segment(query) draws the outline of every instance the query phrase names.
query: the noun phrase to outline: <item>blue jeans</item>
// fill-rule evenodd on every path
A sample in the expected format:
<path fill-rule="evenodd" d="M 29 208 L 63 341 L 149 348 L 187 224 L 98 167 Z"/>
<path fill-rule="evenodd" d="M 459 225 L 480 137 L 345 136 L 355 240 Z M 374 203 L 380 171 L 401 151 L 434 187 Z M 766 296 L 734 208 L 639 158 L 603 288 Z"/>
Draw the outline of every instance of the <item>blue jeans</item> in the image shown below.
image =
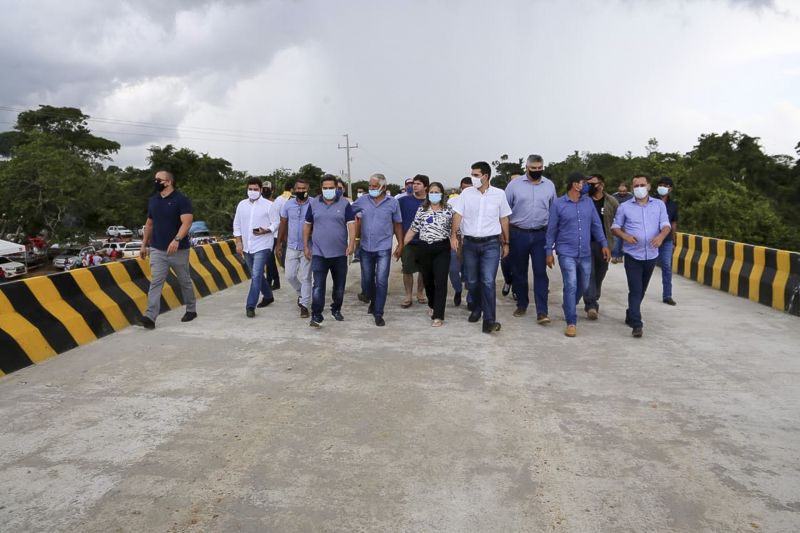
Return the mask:
<path fill-rule="evenodd" d="M 362 291 L 374 305 L 374 317 L 384 316 L 383 315 L 388 292 L 388 283 L 391 261 L 391 247 L 390 249 L 372 252 L 364 249 L 360 250 L 361 283 Z"/>
<path fill-rule="evenodd" d="M 563 307 L 566 323 L 574 326 L 577 322 L 577 314 L 576 310 L 579 297 L 583 295 L 585 288 L 589 285 L 592 267 L 592 256 L 578 257 L 571 257 L 559 255 L 558 261 L 562 275 L 563 287 Z"/>
<path fill-rule="evenodd" d="M 251 274 L 251 282 L 246 303 L 246 308 L 254 308 L 258 302 L 259 292 L 264 298 L 269 299 L 273 298 L 272 291 L 265 275 L 265 267 L 269 259 L 272 255 L 272 249 L 267 249 L 252 253 L 243 253 L 244 257 Z"/>
<path fill-rule="evenodd" d="M 613 247 L 611 251 L 612 258 L 621 258 L 623 255 L 623 241 L 620 237 L 615 237 Z"/>
<path fill-rule="evenodd" d="M 450 282 L 455 292 L 459 293 L 462 292 L 463 261 L 459 259 L 457 253 L 451 249 L 451 253 L 449 269 L 449 276 Z"/>
<path fill-rule="evenodd" d="M 641 304 L 657 261 L 657 259 L 645 260 L 639 260 L 634 258 L 628 254 L 624 255 L 624 266 L 626 274 L 629 292 L 628 295 L 628 308 L 626 311 L 626 324 L 633 328 L 639 328 L 643 327 L 643 323 L 641 313 Z"/>
<path fill-rule="evenodd" d="M 674 243 L 670 237 L 669 237 L 663 241 L 663 242 L 659 249 L 658 262 L 661 268 L 662 276 L 662 287 L 663 285 L 662 299 L 672 298 L 672 262 L 674 247 Z"/>
<path fill-rule="evenodd" d="M 548 314 L 548 305 L 549 281 L 546 264 L 546 230 L 530 232 L 511 227 L 509 243 L 510 247 L 509 255 L 511 264 L 513 290 L 517 297 L 517 307 L 526 310 L 529 304 L 528 283 L 528 261 L 530 256 L 533 273 L 533 287 L 535 305 L 537 314 Z"/>
<path fill-rule="evenodd" d="M 465 238 L 463 244 L 463 256 L 466 278 L 466 285 L 472 296 L 477 310 L 482 310 L 484 322 L 495 322 L 496 316 L 496 278 L 501 252 L 499 238 L 484 242 L 475 243 Z"/>
<path fill-rule="evenodd" d="M 313 320 L 320 323 L 323 319 L 322 314 L 325 302 L 326 284 L 328 273 L 330 271 L 333 283 L 331 311 L 336 312 L 341 310 L 344 294 L 347 272 L 347 256 L 342 256 L 329 258 L 313 255 L 311 267 L 313 274 L 312 303 L 311 311 Z"/>

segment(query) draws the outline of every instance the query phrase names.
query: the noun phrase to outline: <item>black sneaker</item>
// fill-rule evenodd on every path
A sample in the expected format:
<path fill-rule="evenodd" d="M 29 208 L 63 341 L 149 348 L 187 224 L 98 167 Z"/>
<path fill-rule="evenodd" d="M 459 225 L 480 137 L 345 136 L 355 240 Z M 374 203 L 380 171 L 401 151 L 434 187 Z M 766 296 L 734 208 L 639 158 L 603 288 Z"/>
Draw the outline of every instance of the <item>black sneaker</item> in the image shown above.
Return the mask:
<path fill-rule="evenodd" d="M 370 314 L 374 315 L 375 310 L 374 303 L 372 302 L 370 302 L 368 309 L 368 314 Z M 377 317 L 376 318 L 377 320 Z"/>
<path fill-rule="evenodd" d="M 455 292 L 454 296 L 453 301 L 454 306 L 460 306 L 462 298 L 462 294 L 459 290 L 459 292 Z"/>
<path fill-rule="evenodd" d="M 344 318 L 340 311 L 333 311 L 331 314 L 336 321 L 342 321 L 345 319 Z"/>
<path fill-rule="evenodd" d="M 365 293 L 361 292 L 357 295 L 358 300 L 364 303 L 368 303 L 369 302 L 369 298 L 368 297 Z"/>
<path fill-rule="evenodd" d="M 470 301 L 468 301 L 467 304 L 467 309 L 470 311 L 474 311 L 475 309 L 475 303 Z"/>
<path fill-rule="evenodd" d="M 303 318 L 308 318 L 310 314 L 309 315 L 309 310 L 304 306 L 300 305 L 300 317 Z"/>
<path fill-rule="evenodd" d="M 474 323 L 480 320 L 482 313 L 480 309 L 472 311 L 468 318 L 468 322 Z"/>
<path fill-rule="evenodd" d="M 523 308 L 517 307 L 513 313 L 514 318 L 515 317 L 521 317 L 525 315 L 527 311 L 526 308 Z"/>
<path fill-rule="evenodd" d="M 264 297 L 262 299 L 260 303 L 258 303 L 256 307 L 261 308 L 267 307 L 268 306 L 272 303 L 274 302 L 274 298 L 270 298 L 268 299 Z"/>
<path fill-rule="evenodd" d="M 246 308 L 246 316 L 249 318 L 253 318 L 255 317 L 255 313 L 254 308 Z"/>
<path fill-rule="evenodd" d="M 319 316 L 320 317 L 312 317 L 310 321 L 309 326 L 315 328 L 320 328 L 323 321 L 323 317 Z"/>
<path fill-rule="evenodd" d="M 145 316 L 142 316 L 139 321 L 139 324 L 146 329 L 155 329 L 155 322 L 149 318 Z"/>
<path fill-rule="evenodd" d="M 382 316 L 375 316 L 375 325 L 381 327 L 385 326 L 385 322 Z"/>
<path fill-rule="evenodd" d="M 511 289 L 511 285 L 507 283 L 505 283 L 502 288 L 502 292 L 501 290 L 503 296 L 507 296 L 510 293 Z"/>
<path fill-rule="evenodd" d="M 537 323 L 541 325 L 550 324 L 551 320 L 547 314 L 542 313 L 538 313 L 537 316 Z"/>
<path fill-rule="evenodd" d="M 641 338 L 643 335 L 643 328 L 639 327 L 637 328 L 633 328 L 632 331 L 632 336 L 636 338 Z"/>
<path fill-rule="evenodd" d="M 278 290 L 281 288 L 280 281 L 278 280 L 274 280 L 271 285 L 271 290 Z"/>
<path fill-rule="evenodd" d="M 482 327 L 482 331 L 485 333 L 492 333 L 498 331 L 500 331 L 502 325 L 498 322 L 484 322 Z"/>
<path fill-rule="evenodd" d="M 673 306 L 677 305 L 675 301 L 670 297 L 663 299 L 663 303 Z"/>
<path fill-rule="evenodd" d="M 187 310 L 181 319 L 181 322 L 189 322 L 197 318 L 197 313 L 195 312 L 188 312 Z"/>

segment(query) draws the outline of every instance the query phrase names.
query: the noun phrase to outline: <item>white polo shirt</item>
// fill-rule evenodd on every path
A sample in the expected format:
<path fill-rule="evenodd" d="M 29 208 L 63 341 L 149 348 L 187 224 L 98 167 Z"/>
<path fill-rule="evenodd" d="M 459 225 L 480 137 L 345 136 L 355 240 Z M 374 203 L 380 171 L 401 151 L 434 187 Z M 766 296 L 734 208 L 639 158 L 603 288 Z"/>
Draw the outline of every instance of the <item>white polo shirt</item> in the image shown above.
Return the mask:
<path fill-rule="evenodd" d="M 238 204 L 233 223 L 233 236 L 242 238 L 243 251 L 247 253 L 255 253 L 267 249 L 273 249 L 274 235 L 278 227 L 279 219 L 272 219 L 272 202 L 260 196 L 255 202 L 245 199 Z M 259 235 L 253 235 L 253 228 L 260 228 L 269 229 L 270 233 Z"/>
<path fill-rule="evenodd" d="M 462 191 L 460 195 L 450 200 L 450 204 L 455 212 L 462 216 L 462 220 L 460 228 L 463 235 L 471 237 L 487 237 L 501 234 L 500 218 L 509 216 L 512 211 L 508 203 L 505 193 L 499 188 L 491 186 L 482 194 L 476 187 L 470 187 Z"/>

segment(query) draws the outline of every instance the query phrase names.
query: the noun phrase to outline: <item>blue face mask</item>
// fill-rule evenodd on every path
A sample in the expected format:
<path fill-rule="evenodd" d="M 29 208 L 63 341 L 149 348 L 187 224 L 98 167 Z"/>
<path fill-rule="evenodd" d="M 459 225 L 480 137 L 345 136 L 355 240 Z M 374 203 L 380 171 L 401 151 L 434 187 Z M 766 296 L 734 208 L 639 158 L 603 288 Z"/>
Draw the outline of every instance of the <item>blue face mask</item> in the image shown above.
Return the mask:
<path fill-rule="evenodd" d="M 408 194 L 413 194 L 413 186 L 410 185 L 406 187 L 405 192 Z"/>
<path fill-rule="evenodd" d="M 334 189 L 323 189 L 322 191 L 322 195 L 324 199 L 329 200 L 333 200 L 336 196 L 336 190 Z"/>
<path fill-rule="evenodd" d="M 438 204 L 441 202 L 442 198 L 442 193 L 429 193 L 428 197 L 431 204 Z"/>
<path fill-rule="evenodd" d="M 342 197 L 343 193 L 343 190 L 337 188 L 335 194 L 337 199 Z"/>
<path fill-rule="evenodd" d="M 369 195 L 373 198 L 379 197 L 382 191 L 381 189 L 376 190 L 372 189 L 369 190 Z"/>
<path fill-rule="evenodd" d="M 588 194 L 590 187 L 591 186 L 587 183 L 584 183 L 584 184 L 581 190 L 581 194 L 584 195 Z"/>

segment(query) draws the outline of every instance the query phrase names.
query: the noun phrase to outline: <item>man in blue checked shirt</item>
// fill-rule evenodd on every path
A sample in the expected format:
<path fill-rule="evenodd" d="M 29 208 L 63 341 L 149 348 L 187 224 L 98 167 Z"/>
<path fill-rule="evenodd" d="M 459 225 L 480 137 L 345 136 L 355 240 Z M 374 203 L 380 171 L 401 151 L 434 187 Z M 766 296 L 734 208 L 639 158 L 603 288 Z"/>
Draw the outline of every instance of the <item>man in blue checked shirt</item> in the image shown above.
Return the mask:
<path fill-rule="evenodd" d="M 664 202 L 649 196 L 650 186 L 648 176 L 638 175 L 632 181 L 634 199 L 621 204 L 618 209 L 612 227 L 612 232 L 623 241 L 624 264 L 629 290 L 625 322 L 632 328 L 632 335 L 637 338 L 643 335 L 643 325 L 641 313 L 641 303 L 646 291 L 659 254 L 659 249 L 665 238 L 670 235 L 671 227 Z"/>
<path fill-rule="evenodd" d="M 579 172 L 573 172 L 567 178 L 567 193 L 554 201 L 550 208 L 546 239 L 546 262 L 549 269 L 554 266 L 553 245 L 557 254 L 563 280 L 563 307 L 566 323 L 565 336 L 575 337 L 577 333 L 577 302 L 584 292 L 590 281 L 592 263 L 591 240 L 601 243 L 604 261 L 610 261 L 611 256 L 603 226 L 593 202 L 587 193 L 586 177 Z"/>

